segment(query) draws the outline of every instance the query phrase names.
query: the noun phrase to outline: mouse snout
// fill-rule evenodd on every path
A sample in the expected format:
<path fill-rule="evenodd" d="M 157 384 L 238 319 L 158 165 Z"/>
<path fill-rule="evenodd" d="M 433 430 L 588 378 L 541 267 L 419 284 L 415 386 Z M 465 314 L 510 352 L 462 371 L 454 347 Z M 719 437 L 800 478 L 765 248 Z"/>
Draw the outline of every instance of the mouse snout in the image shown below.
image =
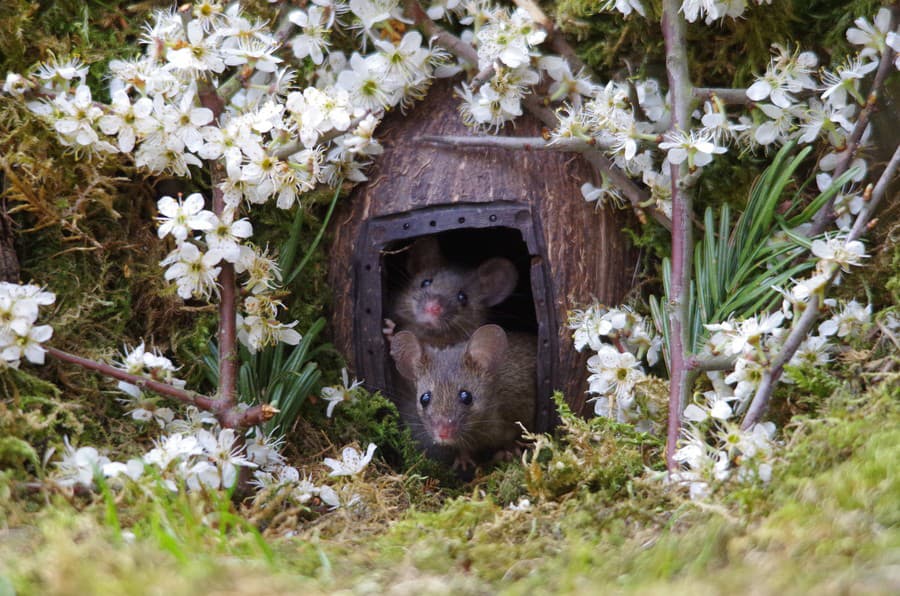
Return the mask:
<path fill-rule="evenodd" d="M 437 299 L 429 299 L 425 301 L 424 310 L 425 312 L 436 317 L 441 315 L 443 312 L 443 308 Z"/>
<path fill-rule="evenodd" d="M 423 322 L 437 322 L 444 314 L 445 310 L 443 306 L 437 298 L 429 297 L 422 302 L 421 309 Z"/>
<path fill-rule="evenodd" d="M 434 436 L 438 443 L 450 444 L 453 443 L 457 434 L 457 425 L 455 421 L 451 419 L 438 421 L 434 424 Z"/>

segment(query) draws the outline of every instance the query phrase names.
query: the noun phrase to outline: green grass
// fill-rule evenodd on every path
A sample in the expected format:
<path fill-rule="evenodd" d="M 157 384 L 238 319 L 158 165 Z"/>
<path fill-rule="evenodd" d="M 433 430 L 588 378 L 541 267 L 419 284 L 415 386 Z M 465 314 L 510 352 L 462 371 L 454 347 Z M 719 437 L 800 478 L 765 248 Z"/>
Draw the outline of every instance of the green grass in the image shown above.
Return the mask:
<path fill-rule="evenodd" d="M 370 485 L 366 507 L 299 519 L 290 535 L 253 526 L 252 510 L 237 507 L 223 495 L 175 495 L 163 490 L 148 493 L 113 491 L 92 501 L 55 497 L 36 511 L 26 511 L 15 484 L 0 483 L 0 503 L 7 512 L 7 528 L 0 532 L 0 593 L 12 586 L 18 594 L 85 594 L 330 592 L 347 589 L 356 592 L 498 593 L 521 594 L 606 592 L 627 593 L 889 593 L 896 587 L 900 534 L 900 396 L 886 384 L 861 396 L 835 395 L 822 405 L 818 418 L 799 419 L 785 434 L 786 446 L 770 486 L 739 488 L 721 492 L 715 504 L 697 506 L 622 464 L 641 460 L 631 438 L 614 428 L 600 429 L 605 452 L 619 478 L 605 483 L 584 483 L 565 493 L 534 501 L 530 511 L 511 511 L 501 494 L 504 485 L 523 486 L 521 463 L 512 463 L 455 491 L 456 496 L 429 510 L 429 502 L 451 494 L 434 485 L 413 507 L 382 509 L 381 483 L 397 474 L 372 472 L 357 486 Z M 554 448 L 582 455 L 579 436 L 554 441 Z M 605 450 L 619 444 L 620 453 Z"/>

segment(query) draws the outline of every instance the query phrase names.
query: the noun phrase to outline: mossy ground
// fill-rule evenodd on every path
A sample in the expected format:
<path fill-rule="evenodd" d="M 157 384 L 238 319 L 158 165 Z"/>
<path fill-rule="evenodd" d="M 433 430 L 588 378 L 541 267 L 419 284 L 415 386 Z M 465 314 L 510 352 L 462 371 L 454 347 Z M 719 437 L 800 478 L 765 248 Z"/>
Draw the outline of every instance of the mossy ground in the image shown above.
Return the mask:
<path fill-rule="evenodd" d="M 0 482 L 5 524 L 0 534 L 0 593 L 39 594 L 142 593 L 327 593 L 346 590 L 356 593 L 538 594 L 543 593 L 845 593 L 890 594 L 900 585 L 900 393 L 885 382 L 862 395 L 837 394 L 826 400 L 818 415 L 792 424 L 782 437 L 786 445 L 769 486 L 721 490 L 713 505 L 687 501 L 639 471 L 643 455 L 622 429 L 579 426 L 551 443 L 556 452 L 544 469 L 568 457 L 589 455 L 577 446 L 587 432 L 607 446 L 623 445 L 622 451 L 605 455 L 619 474 L 569 487 L 568 492 L 541 492 L 527 466 L 512 462 L 470 482 L 450 488 L 418 484 L 383 465 L 352 482 L 365 493 L 364 507 L 338 511 L 262 530 L 251 508 L 235 506 L 225 495 L 109 495 L 92 499 L 51 496 L 38 508 L 15 482 Z M 532 506 L 524 511 L 509 508 L 521 495 L 531 496 Z M 517 487 L 504 495 L 504 484 Z"/>
<path fill-rule="evenodd" d="M 465 483 L 414 450 L 387 401 L 378 396 L 339 406 L 333 419 L 324 418 L 322 401 L 305 402 L 286 449 L 290 463 L 321 471 L 321 458 L 350 442 L 379 444 L 378 458 L 362 478 L 346 482 L 362 497 L 363 507 L 326 512 L 321 508 L 292 508 L 277 501 L 236 504 L 225 495 L 179 495 L 112 490 L 96 497 L 41 490 L 46 454 L 61 447 L 64 435 L 105 448 L 122 460 L 148 446 L 155 433 L 123 417 L 110 382 L 57 363 L 0 373 L 0 595 L 17 594 L 374 593 L 410 594 L 675 593 L 896 593 L 900 588 L 900 406 L 896 344 L 883 332 L 842 353 L 833 375 L 808 373 L 797 385 L 780 389 L 773 413 L 783 425 L 783 449 L 768 487 L 720 487 L 710 505 L 690 502 L 650 478 L 661 466 L 659 441 L 620 425 L 567 418 L 567 430 L 557 439 L 543 439 L 534 461 L 508 463 Z M 82 163 L 60 150 L 49 131 L 15 102 L 0 97 L 0 145 L 7 203 L 14 211 L 23 278 L 50 286 L 56 294 L 54 346 L 101 359 L 145 337 L 182 365 L 181 375 L 197 390 L 207 390 L 200 360 L 214 331 L 213 313 L 198 304 L 186 305 L 160 284 L 159 262 L 166 250 L 152 230 L 153 202 L 167 181 L 144 180 L 122 163 Z M 51 51 L 100 62 L 88 81 L 101 92 L 102 62 L 132 49 L 145 10 L 168 2 L 115 3 L 58 1 L 40 4 L 18 0 L 0 6 L 0 61 L 4 70 L 21 71 Z M 842 33 L 856 14 L 873 14 L 880 2 L 799 0 L 755 8 L 768 20 L 762 28 L 750 18 L 721 30 L 692 26 L 695 64 L 703 64 L 703 85 L 740 85 L 765 67 L 772 39 L 796 39 L 799 46 L 822 50 L 823 62 L 835 62 L 846 49 Z M 556 5 L 565 29 L 584 36 L 578 50 L 604 76 L 623 75 L 623 55 L 639 74 L 661 75 L 661 45 L 639 21 L 595 16 L 592 1 L 573 0 Z M 867 295 L 880 309 L 896 304 L 900 290 L 900 253 L 896 241 L 896 200 L 874 231 L 870 266 L 846 279 L 839 292 L 846 297 Z M 697 209 L 727 201 L 738 206 L 763 162 L 719 160 L 702 180 Z M 303 329 L 328 310 L 327 256 L 320 246 L 293 290 L 290 311 Z M 302 254 L 321 224 L 324 196 L 304 202 Z M 291 224 L 273 210 L 262 215 L 260 233 L 275 244 Z M 338 381 L 339 358 L 326 350 L 318 356 L 327 383 Z M 664 236 L 649 227 L 640 233 L 647 246 L 663 252 Z M 737 65 L 728 60 L 727 44 L 746 46 L 748 58 Z M 513 510 L 523 497 L 532 501 L 530 510 Z"/>

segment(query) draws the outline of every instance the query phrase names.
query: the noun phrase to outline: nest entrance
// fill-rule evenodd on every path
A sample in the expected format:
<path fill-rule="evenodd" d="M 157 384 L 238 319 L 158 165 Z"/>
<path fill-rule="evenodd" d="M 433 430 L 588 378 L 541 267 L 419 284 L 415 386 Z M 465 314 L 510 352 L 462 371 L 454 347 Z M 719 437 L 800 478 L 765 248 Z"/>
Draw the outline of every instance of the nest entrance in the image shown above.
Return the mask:
<path fill-rule="evenodd" d="M 509 331 L 521 331 L 535 334 L 538 349 L 536 386 L 537 395 L 535 428 L 540 432 L 552 427 L 551 395 L 555 370 L 556 337 L 552 330 L 556 329 L 555 310 L 549 296 L 548 274 L 537 240 L 539 236 L 528 205 L 498 202 L 487 204 L 437 206 L 367 221 L 357 246 L 356 270 L 359 277 L 355 316 L 362 334 L 355 343 L 359 371 L 371 386 L 382 388 L 389 394 L 395 394 L 395 377 L 389 353 L 381 331 L 388 306 L 388 296 L 402 288 L 407 278 L 404 249 L 419 237 L 433 235 L 438 239 L 443 256 L 455 264 L 474 267 L 486 259 L 497 256 L 508 258 L 516 265 L 519 277 L 516 289 L 510 297 L 492 310 L 490 322 L 497 323 Z"/>

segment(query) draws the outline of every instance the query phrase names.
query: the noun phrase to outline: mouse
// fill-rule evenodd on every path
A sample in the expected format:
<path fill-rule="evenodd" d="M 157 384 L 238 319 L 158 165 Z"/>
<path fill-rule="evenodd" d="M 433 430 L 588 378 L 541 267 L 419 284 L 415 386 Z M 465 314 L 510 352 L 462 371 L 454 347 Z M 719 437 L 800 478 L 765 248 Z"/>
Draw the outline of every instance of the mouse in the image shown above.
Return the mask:
<path fill-rule="evenodd" d="M 506 333 L 499 325 L 489 324 L 477 328 L 468 340 L 449 346 L 442 347 L 425 344 L 411 331 L 397 332 L 391 344 L 391 355 L 401 375 L 410 381 L 411 388 L 404 400 L 415 400 L 418 431 L 426 446 L 448 449 L 456 453 L 452 468 L 464 470 L 473 465 L 477 454 L 515 449 L 523 427 L 531 431 L 535 414 L 536 336 L 525 333 Z"/>
<path fill-rule="evenodd" d="M 410 245 L 406 266 L 409 282 L 390 301 L 390 318 L 386 319 L 384 332 L 389 342 L 396 331 L 410 331 L 426 344 L 448 346 L 465 340 L 480 326 L 487 322 L 490 308 L 502 302 L 512 294 L 518 281 L 518 274 L 515 266 L 509 259 L 498 257 L 487 259 L 475 268 L 466 268 L 451 264 L 443 257 L 436 237 L 422 237 Z"/>

